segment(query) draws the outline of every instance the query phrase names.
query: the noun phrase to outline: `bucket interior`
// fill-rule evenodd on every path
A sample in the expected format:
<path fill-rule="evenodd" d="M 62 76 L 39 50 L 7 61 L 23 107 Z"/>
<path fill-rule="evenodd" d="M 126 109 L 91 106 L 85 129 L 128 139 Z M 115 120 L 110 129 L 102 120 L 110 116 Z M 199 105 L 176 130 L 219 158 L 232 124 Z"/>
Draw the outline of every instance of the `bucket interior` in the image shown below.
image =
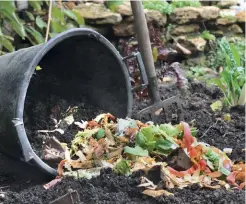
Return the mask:
<path fill-rule="evenodd" d="M 85 36 L 75 36 L 64 40 L 49 50 L 41 60 L 39 64 L 42 70 L 36 71 L 33 75 L 28 88 L 25 103 L 24 116 L 23 116 L 26 133 L 33 149 L 39 156 L 44 137 L 56 136 L 62 142 L 70 142 L 74 137 L 77 132 L 72 131 L 68 131 L 69 133 L 61 135 L 58 133 L 38 135 L 36 130 L 50 130 L 54 129 L 54 118 L 58 121 L 62 118 L 69 107 L 77 106 L 80 113 L 80 116 L 74 116 L 76 121 L 93 119 L 96 115 L 103 112 L 107 112 L 111 113 L 117 117 L 126 117 L 128 112 L 128 91 L 126 83 L 126 77 L 122 69 L 122 65 L 118 58 L 114 55 L 110 49 L 98 40 Z"/>

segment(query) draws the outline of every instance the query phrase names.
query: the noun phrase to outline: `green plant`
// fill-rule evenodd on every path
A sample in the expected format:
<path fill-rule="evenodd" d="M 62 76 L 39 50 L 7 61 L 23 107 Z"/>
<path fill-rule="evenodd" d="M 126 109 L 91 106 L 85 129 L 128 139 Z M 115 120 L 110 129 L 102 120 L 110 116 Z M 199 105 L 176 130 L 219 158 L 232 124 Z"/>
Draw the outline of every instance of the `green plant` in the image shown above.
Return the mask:
<path fill-rule="evenodd" d="M 223 67 L 226 65 L 225 56 L 223 51 L 220 47 L 219 44 L 220 40 L 219 39 L 217 40 L 211 42 L 213 43 L 210 44 L 212 48 L 211 51 L 208 52 L 206 58 L 207 59 L 206 62 L 207 67 L 209 67 L 213 69 L 219 69 L 219 67 Z M 245 40 L 241 38 L 233 37 L 231 38 L 227 38 L 227 41 L 235 46 L 236 50 L 239 52 L 240 58 L 241 63 L 242 67 L 245 67 Z"/>
<path fill-rule="evenodd" d="M 196 66 L 192 67 L 190 67 L 188 72 L 187 70 L 187 77 L 190 78 L 194 78 L 199 79 L 205 75 L 205 71 L 204 67 Z"/>
<path fill-rule="evenodd" d="M 125 0 L 117 0 L 115 1 L 111 0 L 107 1 L 109 0 L 105 1 L 106 6 L 113 12 L 116 12 L 118 6 L 124 3 L 122 2 Z"/>
<path fill-rule="evenodd" d="M 198 0 L 188 0 L 184 1 L 178 0 L 172 0 L 172 4 L 173 8 L 180 8 L 188 6 L 195 7 L 200 7 L 201 5 L 200 1 Z"/>
<path fill-rule="evenodd" d="M 16 8 L 14 2 L 15 1 L 1 1 L 0 4 L 0 45 L 8 51 L 11 52 L 15 50 L 13 44 L 12 45 L 13 40 L 14 40 L 12 36 L 5 35 L 2 31 L 2 25 L 5 23 L 9 25 L 21 38 L 24 38 L 26 34 L 25 31 L 24 27 L 22 22 L 16 14 Z"/>
<path fill-rule="evenodd" d="M 229 107 L 237 105 L 243 105 L 245 102 L 245 62 L 243 65 L 241 58 L 240 53 L 235 44 L 229 43 L 225 36 L 218 43 L 219 49 L 219 53 L 222 54 L 224 61 L 222 64 L 223 70 L 220 74 L 219 78 L 216 78 L 209 81 L 213 83 L 216 85 L 221 89 L 224 94 L 224 101 L 225 105 L 229 106 Z"/>
<path fill-rule="evenodd" d="M 204 30 L 201 34 L 200 36 L 206 40 L 210 40 L 215 41 L 216 39 L 215 35 L 211 34 L 208 30 Z"/>
<path fill-rule="evenodd" d="M 50 36 L 51 37 L 53 37 L 58 34 L 71 28 L 78 27 L 79 27 L 82 25 L 84 25 L 84 20 L 77 11 L 74 11 L 64 8 L 65 7 L 59 8 L 53 5 L 52 10 L 51 31 Z"/>
<path fill-rule="evenodd" d="M 160 11 L 161 13 L 166 14 L 171 14 L 173 11 L 173 9 L 172 5 L 164 1 L 149 0 L 146 0 L 142 1 L 142 2 L 145 9 L 154 10 Z"/>
<path fill-rule="evenodd" d="M 45 39 L 45 34 L 47 29 L 48 11 L 49 1 L 28 1 L 29 5 L 28 9 L 20 12 L 17 11 L 14 1 L 10 0 L 11 1 L 0 1 L 0 55 L 9 52 L 15 51 L 14 38 L 15 36 L 19 36 L 23 40 L 27 40 L 30 45 L 35 45 L 39 44 L 44 43 Z M 50 30 L 49 37 L 53 37 L 57 34 L 64 31 L 74 27 L 79 27 L 84 25 L 84 20 L 77 11 L 70 10 L 64 7 L 59 7 L 53 2 L 52 11 L 51 27 Z M 10 30 L 11 35 L 6 33 L 6 25 Z"/>

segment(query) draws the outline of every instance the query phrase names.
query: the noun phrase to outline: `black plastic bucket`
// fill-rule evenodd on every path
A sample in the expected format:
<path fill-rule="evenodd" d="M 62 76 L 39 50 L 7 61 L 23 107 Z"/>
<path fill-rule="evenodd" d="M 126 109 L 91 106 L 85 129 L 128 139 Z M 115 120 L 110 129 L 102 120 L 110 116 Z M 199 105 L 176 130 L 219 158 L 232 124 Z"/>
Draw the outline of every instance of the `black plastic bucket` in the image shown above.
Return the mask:
<path fill-rule="evenodd" d="M 124 60 L 112 44 L 100 34 L 89 29 L 78 28 L 67 31 L 60 34 L 46 43 L 17 51 L 0 57 L 0 151 L 14 158 L 22 161 L 36 167 L 47 174 L 53 176 L 57 174 L 56 170 L 42 161 L 38 155 L 34 152 L 27 135 L 23 120 L 25 119 L 24 111 L 26 104 L 26 98 L 29 93 L 36 96 L 44 92 L 50 93 L 69 98 L 78 98 L 83 97 L 82 93 L 86 93 L 92 102 L 103 110 L 111 113 L 118 117 L 130 117 L 132 109 L 132 91 L 129 74 L 125 65 Z M 147 79 L 142 64 L 141 57 L 138 52 L 133 57 L 137 57 L 141 70 L 143 80 L 146 86 Z M 55 76 L 50 83 L 42 83 L 42 80 L 50 75 Z M 42 70 L 36 71 L 37 64 L 41 66 Z M 34 82 L 38 75 L 40 82 Z M 79 79 L 80 83 L 73 83 Z"/>

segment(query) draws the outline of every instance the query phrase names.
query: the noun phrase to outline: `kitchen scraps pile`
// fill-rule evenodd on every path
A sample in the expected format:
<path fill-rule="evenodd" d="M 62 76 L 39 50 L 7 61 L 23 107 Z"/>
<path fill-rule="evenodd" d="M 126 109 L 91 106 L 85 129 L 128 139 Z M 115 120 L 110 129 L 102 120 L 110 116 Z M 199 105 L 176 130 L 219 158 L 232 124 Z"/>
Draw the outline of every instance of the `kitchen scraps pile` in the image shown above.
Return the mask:
<path fill-rule="evenodd" d="M 72 114 L 63 119 L 69 125 L 73 124 L 77 126 L 79 130 L 70 144 L 60 142 L 54 137 L 44 143 L 42 159 L 48 162 L 56 162 L 58 175 L 55 179 L 44 185 L 44 188 L 49 189 L 63 178 L 68 176 L 76 179 L 83 178 L 89 179 L 100 175 L 100 171 L 104 168 L 111 168 L 117 174 L 121 174 L 128 176 L 137 171 L 142 171 L 144 176 L 141 177 L 141 182 L 137 187 L 141 188 L 143 194 L 155 197 L 163 195 L 168 196 L 174 195 L 167 190 L 174 188 L 184 188 L 193 184 L 199 184 L 200 187 L 214 189 L 221 188 L 225 188 L 229 190 L 233 188 L 245 189 L 245 162 L 233 162 L 228 156 L 233 149 L 227 148 L 221 150 L 208 144 L 198 141 L 196 137 L 197 129 L 194 127 L 190 127 L 188 123 L 184 122 L 174 125 L 169 123 L 157 125 L 150 121 L 146 123 L 142 123 L 141 121 L 128 118 L 124 119 L 115 117 L 109 113 L 99 115 L 90 121 L 75 122 Z M 63 130 L 56 130 L 61 132 Z"/>

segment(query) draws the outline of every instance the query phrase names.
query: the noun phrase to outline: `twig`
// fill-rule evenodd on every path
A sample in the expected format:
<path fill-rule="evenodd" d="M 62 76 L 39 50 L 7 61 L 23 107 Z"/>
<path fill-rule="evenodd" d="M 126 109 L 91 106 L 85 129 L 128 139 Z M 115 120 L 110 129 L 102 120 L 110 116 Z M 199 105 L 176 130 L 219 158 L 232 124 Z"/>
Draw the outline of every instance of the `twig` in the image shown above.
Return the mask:
<path fill-rule="evenodd" d="M 50 29 L 50 25 L 52 16 L 52 0 L 49 0 L 49 8 L 48 19 L 46 32 L 45 41 L 46 43 L 48 40 L 49 33 Z"/>
<path fill-rule="evenodd" d="M 216 119 L 216 122 L 206 130 L 200 138 L 204 137 L 209 130 L 216 125 L 219 120 L 220 119 Z"/>

